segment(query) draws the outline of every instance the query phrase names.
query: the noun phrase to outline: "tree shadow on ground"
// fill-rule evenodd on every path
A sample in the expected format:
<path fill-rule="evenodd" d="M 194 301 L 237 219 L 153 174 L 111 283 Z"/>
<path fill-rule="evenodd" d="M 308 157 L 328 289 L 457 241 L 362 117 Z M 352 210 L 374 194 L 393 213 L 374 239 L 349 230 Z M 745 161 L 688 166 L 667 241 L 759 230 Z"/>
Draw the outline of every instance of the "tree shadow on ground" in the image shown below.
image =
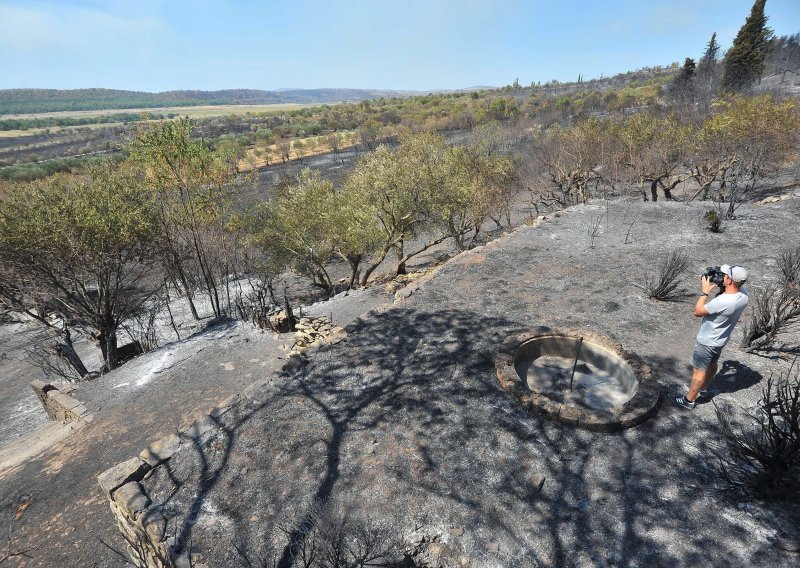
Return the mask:
<path fill-rule="evenodd" d="M 147 483 L 149 494 L 175 517 L 187 516 L 180 530 L 182 542 L 218 565 L 244 565 L 244 557 L 261 558 L 282 539 L 285 546 L 273 559 L 281 566 L 292 566 L 295 545 L 314 522 L 311 511 L 315 501 L 336 499 L 358 509 L 401 521 L 403 525 L 447 537 L 441 553 L 448 558 L 468 557 L 478 566 L 497 561 L 504 565 L 676 565 L 748 562 L 739 552 L 752 546 L 747 524 L 723 519 L 710 491 L 710 472 L 701 458 L 718 437 L 715 421 L 668 407 L 641 426 L 616 434 L 587 433 L 530 414 L 498 386 L 494 366 L 494 353 L 504 337 L 524 329 L 517 321 L 452 308 L 431 312 L 402 306 L 354 324 L 343 343 L 323 347 L 304 370 L 277 380 L 221 416 L 211 432 L 193 445 L 194 452 L 171 459 L 169 475 L 156 473 Z M 660 376 L 683 378 L 681 364 L 673 357 L 648 362 Z M 772 551 L 766 557 L 779 565 L 783 559 Z M 736 372 L 752 382 L 758 375 Z"/>

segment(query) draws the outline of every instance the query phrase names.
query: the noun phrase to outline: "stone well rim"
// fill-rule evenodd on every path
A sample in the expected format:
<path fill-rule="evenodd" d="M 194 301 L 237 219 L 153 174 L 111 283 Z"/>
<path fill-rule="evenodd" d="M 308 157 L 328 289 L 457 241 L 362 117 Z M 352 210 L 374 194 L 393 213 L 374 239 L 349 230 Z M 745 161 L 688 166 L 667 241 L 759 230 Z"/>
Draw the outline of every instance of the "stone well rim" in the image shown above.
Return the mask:
<path fill-rule="evenodd" d="M 661 401 L 661 394 L 650 368 L 635 352 L 624 349 L 622 345 L 606 336 L 585 329 L 555 328 L 541 326 L 532 330 L 512 335 L 506 338 L 501 345 L 496 356 L 496 371 L 500 386 L 521 403 L 527 410 L 564 424 L 591 431 L 604 432 L 617 432 L 640 424 L 655 414 Z M 636 393 L 621 406 L 610 411 L 582 408 L 562 403 L 542 393 L 533 392 L 516 371 L 517 354 L 525 344 L 535 340 L 554 336 L 580 340 L 610 352 L 630 367 L 638 383 Z"/>

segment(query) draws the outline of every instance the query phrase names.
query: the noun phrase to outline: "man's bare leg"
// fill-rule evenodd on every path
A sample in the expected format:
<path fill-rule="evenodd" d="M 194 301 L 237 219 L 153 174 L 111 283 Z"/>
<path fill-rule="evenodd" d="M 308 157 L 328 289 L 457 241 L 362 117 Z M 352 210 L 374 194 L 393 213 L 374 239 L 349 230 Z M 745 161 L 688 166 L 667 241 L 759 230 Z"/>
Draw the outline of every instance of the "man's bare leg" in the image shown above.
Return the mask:
<path fill-rule="evenodd" d="M 717 371 L 717 363 L 714 363 L 704 370 L 693 368 L 693 372 L 691 380 L 689 392 L 685 396 L 688 401 L 694 402 L 699 392 L 704 389 L 711 382 Z"/>

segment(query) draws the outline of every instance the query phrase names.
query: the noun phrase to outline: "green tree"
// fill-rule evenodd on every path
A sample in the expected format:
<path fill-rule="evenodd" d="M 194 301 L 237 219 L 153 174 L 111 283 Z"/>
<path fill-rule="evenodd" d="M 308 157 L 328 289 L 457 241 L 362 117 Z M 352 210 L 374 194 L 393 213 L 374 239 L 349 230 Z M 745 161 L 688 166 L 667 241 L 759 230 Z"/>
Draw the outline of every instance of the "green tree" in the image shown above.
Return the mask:
<path fill-rule="evenodd" d="M 397 257 L 396 274 L 405 274 L 408 260 L 448 238 L 436 230 L 441 228 L 441 217 L 438 213 L 435 197 L 446 185 L 445 155 L 446 147 L 441 137 L 432 133 L 424 133 L 404 138 L 397 150 L 393 152 L 383 144 L 376 151 L 363 156 L 346 181 L 346 191 L 363 202 L 371 202 L 380 233 L 380 245 L 375 256 L 362 274 L 361 284 L 365 285 L 372 272 L 381 264 L 390 251 L 394 250 Z M 435 234 L 430 240 L 410 252 L 406 250 L 406 242 L 414 237 L 431 232 Z"/>
<path fill-rule="evenodd" d="M 313 284 L 329 293 L 333 291 L 333 282 L 328 271 L 328 265 L 335 252 L 335 246 L 333 226 L 336 221 L 334 216 L 336 192 L 332 183 L 321 178 L 319 172 L 304 168 L 291 183 L 283 184 L 271 200 L 258 206 L 252 230 L 254 243 L 261 246 L 271 260 L 271 268 L 276 271 L 294 268 L 311 279 Z"/>
<path fill-rule="evenodd" d="M 324 138 L 325 143 L 330 150 L 332 155 L 332 160 L 335 164 L 337 158 L 338 158 L 342 148 L 342 140 L 339 134 L 334 131 Z"/>
<path fill-rule="evenodd" d="M 718 91 L 720 84 L 720 67 L 718 59 L 720 47 L 716 38 L 716 32 L 714 32 L 711 37 L 706 47 L 706 49 L 697 66 L 696 77 L 696 86 L 699 99 L 703 102 L 709 102 Z"/>
<path fill-rule="evenodd" d="M 378 144 L 378 139 L 381 133 L 382 125 L 375 120 L 370 119 L 363 124 L 358 130 L 358 137 L 364 151 L 371 151 L 376 149 Z"/>
<path fill-rule="evenodd" d="M 291 150 L 291 146 L 289 142 L 285 141 L 276 144 L 276 149 L 279 156 L 284 164 L 290 159 Z"/>
<path fill-rule="evenodd" d="M 760 80 L 773 32 L 766 24 L 768 19 L 764 13 L 766 0 L 756 0 L 745 23 L 740 29 L 730 49 L 726 55 L 723 82 L 723 88 L 730 91 L 740 91 L 751 86 Z"/>
<path fill-rule="evenodd" d="M 684 104 L 690 104 L 694 101 L 695 91 L 695 84 L 696 62 L 691 58 L 686 58 L 684 63 L 680 71 L 673 81 L 670 87 L 670 92 L 677 102 Z"/>
<path fill-rule="evenodd" d="M 337 192 L 334 199 L 331 215 L 334 242 L 336 254 L 346 261 L 350 268 L 350 276 L 347 289 L 353 288 L 357 283 L 363 261 L 381 247 L 381 234 L 374 208 L 373 203 L 364 199 L 365 194 L 351 191 L 345 186 L 341 191 Z"/>
<path fill-rule="evenodd" d="M 346 191 L 337 191 L 331 182 L 322 178 L 319 172 L 304 168 L 291 183 L 284 184 L 270 201 L 257 206 L 250 230 L 252 242 L 260 246 L 271 260 L 272 270 L 277 271 L 293 268 L 310 279 L 312 284 L 331 294 L 336 291 L 328 267 L 336 255 L 346 261 L 351 269 L 349 288 L 353 287 L 356 282 L 362 260 L 379 245 L 379 234 L 372 206 L 361 195 Z"/>
<path fill-rule="evenodd" d="M 303 159 L 305 155 L 306 148 L 306 144 L 302 139 L 297 139 L 292 143 L 292 147 L 294 150 L 295 154 L 300 161 L 300 164 L 303 164 Z"/>
<path fill-rule="evenodd" d="M 487 219 L 492 219 L 499 227 L 501 218 L 510 214 L 511 203 L 517 192 L 518 165 L 515 160 L 504 152 L 510 144 L 506 131 L 495 122 L 477 127 L 472 133 L 466 145 L 449 148 L 446 154 L 446 173 L 444 186 L 434 197 L 437 214 L 441 219 L 445 233 L 453 238 L 457 248 L 462 251 L 470 248 Z M 471 233 L 470 239 L 465 238 Z"/>
<path fill-rule="evenodd" d="M 11 185 L 0 201 L 0 262 L 4 268 L 0 283 L 0 294 L 7 303 L 54 328 L 47 320 L 47 312 L 57 312 L 63 322 L 79 321 L 97 333 L 106 367 L 111 370 L 118 366 L 117 330 L 124 321 L 138 312 L 161 283 L 156 243 L 160 235 L 156 195 L 148 189 L 141 174 L 128 166 L 120 167 L 112 161 L 105 160 L 92 165 L 81 175 L 59 174 L 44 180 L 26 184 Z M 72 352 L 65 354 L 81 375 L 86 373 L 81 362 L 78 366 Z M 65 322 L 60 331 L 69 349 L 72 341 Z"/>
<path fill-rule="evenodd" d="M 172 122 L 162 122 L 141 130 L 130 147 L 131 156 L 143 169 L 149 185 L 158 193 L 161 215 L 163 261 L 177 288 L 182 288 L 188 299 L 194 316 L 198 317 L 192 298 L 196 287 L 204 288 L 216 317 L 222 315 L 223 309 L 220 293 L 220 283 L 231 273 L 229 259 L 234 257 L 229 249 L 232 242 L 226 225 L 236 189 L 239 146 L 234 144 L 223 147 L 220 152 L 212 152 L 202 140 L 192 138 L 192 125 L 188 118 Z"/>

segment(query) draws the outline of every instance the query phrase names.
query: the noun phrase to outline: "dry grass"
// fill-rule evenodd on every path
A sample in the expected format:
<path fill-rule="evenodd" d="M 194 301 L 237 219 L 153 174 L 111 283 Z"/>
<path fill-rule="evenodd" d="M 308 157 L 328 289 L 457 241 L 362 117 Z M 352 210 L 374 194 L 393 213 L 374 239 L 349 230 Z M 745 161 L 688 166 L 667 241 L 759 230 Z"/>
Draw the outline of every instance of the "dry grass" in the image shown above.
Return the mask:
<path fill-rule="evenodd" d="M 218 105 L 196 106 L 157 107 L 149 108 L 115 109 L 72 111 L 65 111 L 27 114 L 4 115 L 4 119 L 29 119 L 50 117 L 63 118 L 91 118 L 126 113 L 137 113 L 142 112 L 162 114 L 177 113 L 183 116 L 198 117 L 223 116 L 233 114 L 238 114 L 293 110 L 300 108 L 321 105 L 315 104 L 280 103 L 280 104 L 246 105 Z"/>

